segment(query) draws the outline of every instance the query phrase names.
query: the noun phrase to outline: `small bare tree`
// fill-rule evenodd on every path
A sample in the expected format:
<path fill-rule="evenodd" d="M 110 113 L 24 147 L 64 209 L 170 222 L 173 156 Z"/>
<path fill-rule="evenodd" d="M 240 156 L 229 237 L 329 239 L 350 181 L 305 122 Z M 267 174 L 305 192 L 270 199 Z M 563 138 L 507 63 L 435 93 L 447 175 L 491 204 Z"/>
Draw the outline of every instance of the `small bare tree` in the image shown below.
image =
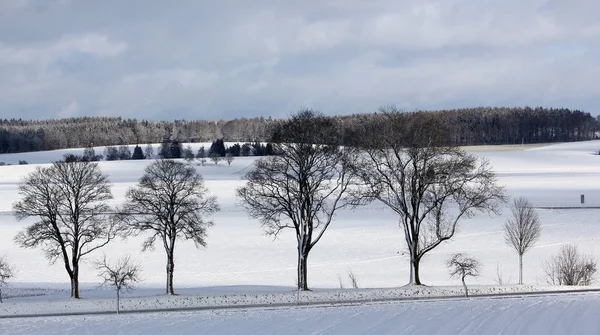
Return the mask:
<path fill-rule="evenodd" d="M 145 172 L 137 186 L 130 188 L 126 194 L 127 202 L 121 212 L 120 219 L 133 235 L 148 231 L 151 234 L 143 244 L 143 251 L 152 249 L 157 238 L 163 243 L 167 257 L 166 274 L 167 272 L 166 293 L 174 296 L 173 281 L 175 262 L 174 258 L 176 241 L 180 239 L 191 239 L 197 247 L 205 246 L 206 229 L 214 224 L 212 220 L 206 220 L 206 216 L 210 216 L 219 210 L 216 197 L 210 196 L 201 175 L 196 171 L 195 167 L 171 160 L 160 159 L 146 167 Z"/>
<path fill-rule="evenodd" d="M 226 153 L 225 158 L 225 159 L 228 164 L 229 167 L 234 160 L 234 156 L 230 153 Z"/>
<path fill-rule="evenodd" d="M 197 160 L 198 159 L 201 163 L 203 167 L 206 162 L 206 152 L 203 146 L 201 146 L 198 150 L 196 156 Z"/>
<path fill-rule="evenodd" d="M 8 262 L 4 256 L 0 258 L 0 303 L 4 303 L 3 302 L 2 288 L 7 285 L 10 280 L 14 277 L 15 270 L 14 269 Z"/>
<path fill-rule="evenodd" d="M 511 210 L 513 215 L 505 224 L 503 228 L 505 242 L 510 246 L 515 249 L 519 257 L 519 284 L 523 284 L 523 256 L 528 250 L 532 248 L 541 235 L 541 225 L 538 214 L 528 200 L 522 197 L 514 200 Z"/>
<path fill-rule="evenodd" d="M 475 277 L 480 275 L 481 265 L 476 259 L 472 258 L 465 254 L 457 253 L 452 255 L 450 259 L 447 260 L 447 267 L 449 268 L 450 276 L 453 277 L 458 277 L 461 279 L 463 287 L 464 287 L 465 297 L 468 297 L 468 289 L 465 280 L 466 276 L 471 276 Z"/>
<path fill-rule="evenodd" d="M 134 289 L 134 284 L 141 280 L 139 276 L 141 271 L 141 266 L 131 261 L 130 256 L 126 256 L 120 259 L 114 264 L 108 262 L 105 254 L 102 259 L 95 262 L 96 269 L 100 271 L 98 275 L 104 280 L 101 285 L 113 287 L 116 291 L 116 311 L 118 315 L 120 311 L 120 295 L 123 290 L 130 291 Z"/>
<path fill-rule="evenodd" d="M 588 286 L 592 284 L 597 269 L 596 262 L 593 257 L 579 253 L 577 247 L 573 245 L 562 245 L 557 255 L 553 256 L 550 260 L 544 263 L 544 268 L 547 282 L 552 285 L 560 285 L 575 286 L 579 285 Z"/>
<path fill-rule="evenodd" d="M 210 154 L 210 158 L 215 164 L 216 166 L 223 158 L 218 153 L 214 152 Z"/>
<path fill-rule="evenodd" d="M 355 274 L 351 269 L 348 269 L 348 276 L 351 286 L 355 289 L 359 289 L 358 278 Z"/>
<path fill-rule="evenodd" d="M 79 284 L 80 262 L 84 257 L 107 244 L 118 235 L 118 226 L 109 214 L 110 208 L 106 202 L 112 198 L 108 176 L 102 173 L 97 163 L 81 161 L 53 163 L 50 167 L 38 167 L 24 179 L 19 186 L 19 193 L 23 199 L 13 204 L 15 215 L 18 220 L 34 217 L 39 220 L 15 235 L 15 242 L 22 247 L 29 248 L 41 247 L 52 264 L 61 258 L 71 281 L 71 297 L 79 299 Z"/>

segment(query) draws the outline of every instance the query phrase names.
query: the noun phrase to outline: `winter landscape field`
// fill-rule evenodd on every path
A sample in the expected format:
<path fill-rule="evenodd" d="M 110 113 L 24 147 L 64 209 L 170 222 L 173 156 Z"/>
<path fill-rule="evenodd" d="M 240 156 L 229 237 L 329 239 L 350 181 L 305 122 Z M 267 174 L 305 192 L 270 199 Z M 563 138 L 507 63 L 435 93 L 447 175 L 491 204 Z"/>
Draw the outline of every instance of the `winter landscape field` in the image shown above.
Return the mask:
<path fill-rule="evenodd" d="M 600 303 L 598 293 L 590 292 L 544 295 L 529 294 L 524 296 L 460 298 L 460 281 L 449 277 L 445 262 L 451 253 L 464 252 L 478 259 L 484 266 L 480 277 L 467 279 L 475 294 L 486 294 L 559 290 L 547 285 L 543 265 L 563 244 L 575 244 L 581 252 L 600 255 L 600 205 L 600 140 L 505 150 L 493 147 L 474 150 L 472 154 L 489 160 L 510 197 L 526 197 L 538 210 L 542 225 L 541 239 L 524 257 L 524 286 L 518 286 L 518 257 L 503 241 L 502 226 L 510 214 L 509 203 L 505 205 L 500 216 L 479 215 L 463 221 L 456 236 L 427 255 L 421 266 L 421 280 L 429 287 L 407 287 L 409 269 L 404 240 L 395 214 L 376 203 L 353 210 L 342 210 L 310 255 L 308 285 L 315 290 L 297 295 L 294 289 L 296 269 L 296 242 L 292 232 L 284 232 L 276 239 L 265 236 L 259 223 L 249 218 L 235 196 L 235 189 L 243 184 L 242 175 L 252 167 L 254 157 L 237 157 L 229 167 L 225 162 L 197 167 L 211 193 L 217 196 L 221 211 L 214 216 L 215 226 L 208 230 L 207 248 L 196 249 L 191 241 L 179 243 L 176 251 L 175 290 L 178 296 L 164 296 L 165 256 L 160 245 L 153 251 L 141 253 L 142 236 L 115 241 L 90 258 L 106 255 L 110 260 L 128 254 L 142 265 L 142 282 L 122 300 L 122 310 L 161 310 L 156 312 L 116 315 L 85 315 L 5 318 L 0 320 L 0 334 L 62 333 L 113 333 L 117 334 L 192 333 L 326 334 L 331 333 L 415 334 L 564 334 L 568 333 L 593 334 L 600 332 L 600 322 L 596 316 Z M 12 238 L 31 221 L 18 222 L 11 213 L 12 203 L 18 199 L 17 187 L 20 180 L 37 165 L 59 160 L 67 152 L 81 154 L 83 148 L 48 152 L 0 155 L 0 161 L 13 165 L 0 167 L 0 252 L 17 270 L 16 276 L 4 291 L 7 299 L 0 307 L 1 317 L 60 313 L 111 312 L 114 308 L 113 291 L 96 288 L 101 279 L 88 261 L 81 270 L 82 300 L 69 299 L 69 278 L 60 262 L 49 264 L 40 250 L 18 248 Z M 135 184 L 151 160 L 100 162 L 100 166 L 113 183 L 114 205 L 122 202 L 127 189 Z M 356 274 L 360 290 L 349 289 L 348 272 Z M 424 301 L 389 301 L 399 297 L 414 298 L 435 298 Z M 161 311 L 172 308 L 182 310 L 175 312 Z M 29 165 L 15 165 L 25 159 Z M 345 302 L 331 307 L 330 302 Z M 579 202 L 584 193 L 585 205 Z"/>

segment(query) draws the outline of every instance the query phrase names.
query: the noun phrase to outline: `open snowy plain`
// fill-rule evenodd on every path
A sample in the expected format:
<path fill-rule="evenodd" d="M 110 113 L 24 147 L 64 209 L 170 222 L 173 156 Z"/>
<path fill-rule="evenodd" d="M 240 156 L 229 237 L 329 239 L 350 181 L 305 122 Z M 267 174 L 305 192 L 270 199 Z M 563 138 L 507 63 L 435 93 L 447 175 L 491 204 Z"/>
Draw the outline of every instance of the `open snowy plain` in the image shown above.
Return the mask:
<path fill-rule="evenodd" d="M 340 212 L 309 258 L 309 285 L 316 290 L 297 297 L 293 291 L 296 267 L 295 240 L 292 232 L 283 233 L 276 241 L 264 235 L 258 222 L 249 219 L 235 197 L 235 189 L 244 183 L 240 178 L 252 165 L 254 158 L 238 158 L 229 166 L 224 162 L 197 167 L 211 192 L 218 197 L 222 210 L 214 217 L 215 225 L 208 232 L 208 248 L 197 250 L 191 242 L 180 242 L 176 248 L 175 289 L 179 297 L 162 296 L 165 277 L 165 254 L 159 244 L 155 251 L 140 253 L 143 236 L 115 241 L 97 254 L 115 258 L 128 254 L 143 265 L 143 282 L 122 301 L 124 310 L 288 303 L 363 300 L 363 305 L 262 308 L 137 314 L 22 318 L 0 319 L 0 334 L 59 333 L 212 333 L 313 334 L 317 333 L 438 334 L 474 333 L 481 334 L 600 333 L 600 322 L 595 315 L 600 306 L 598 293 L 494 299 L 486 298 L 396 302 L 370 302 L 398 297 L 454 296 L 460 293 L 459 281 L 448 277 L 444 262 L 453 252 L 467 252 L 484 263 L 482 276 L 467 279 L 477 293 L 488 293 L 555 289 L 546 286 L 542 263 L 556 253 L 562 244 L 573 243 L 584 253 L 600 254 L 600 208 L 538 209 L 542 225 L 542 235 L 535 247 L 524 258 L 524 287 L 515 286 L 518 277 L 518 257 L 504 242 L 501 228 L 511 212 L 507 203 L 501 216 L 480 215 L 462 222 L 455 238 L 432 251 L 421 263 L 421 280 L 431 288 L 399 288 L 407 283 L 409 268 L 403 239 L 396 216 L 379 204 Z M 0 316 L 64 312 L 109 311 L 113 309 L 112 292 L 94 288 L 100 280 L 89 263 L 85 264 L 81 274 L 83 300 L 75 301 L 68 298 L 68 277 L 61 263 L 50 265 L 40 250 L 17 248 L 12 238 L 31 221 L 17 222 L 11 214 L 12 203 L 18 199 L 17 184 L 36 165 L 60 159 L 65 152 L 82 154 L 83 148 L 50 152 L 0 155 L 0 162 L 14 164 L 25 159 L 30 165 L 0 166 L 0 252 L 17 268 L 17 275 L 5 292 L 9 297 L 0 307 Z M 585 193 L 586 207 L 600 206 L 600 140 L 552 145 L 519 151 L 478 150 L 472 154 L 488 159 L 511 197 L 525 196 L 537 207 L 581 207 L 580 195 Z M 127 188 L 135 184 L 150 160 L 99 163 L 113 183 L 114 203 L 122 202 Z M 362 290 L 339 289 L 339 277 L 348 288 L 348 270 L 354 273 Z M 496 285 L 498 271 L 503 276 L 504 286 Z"/>

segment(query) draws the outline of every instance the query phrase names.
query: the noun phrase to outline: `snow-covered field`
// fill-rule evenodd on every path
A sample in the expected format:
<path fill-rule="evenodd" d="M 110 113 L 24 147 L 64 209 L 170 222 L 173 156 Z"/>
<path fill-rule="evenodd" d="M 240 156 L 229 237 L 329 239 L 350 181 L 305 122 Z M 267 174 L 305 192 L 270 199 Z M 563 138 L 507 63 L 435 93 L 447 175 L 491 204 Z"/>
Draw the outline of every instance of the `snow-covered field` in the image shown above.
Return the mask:
<path fill-rule="evenodd" d="M 194 333 L 216 331 L 226 323 L 230 333 L 242 328 L 248 333 L 271 320 L 273 325 L 263 333 L 293 333 L 303 329 L 309 333 L 322 332 L 389 333 L 436 333 L 445 319 L 452 326 L 464 326 L 469 332 L 482 333 L 528 333 L 524 322 L 508 323 L 510 317 L 527 318 L 542 310 L 546 311 L 530 321 L 547 327 L 549 319 L 562 329 L 555 316 L 558 311 L 581 301 L 581 306 L 567 315 L 578 311 L 583 319 L 600 304 L 600 298 L 587 295 L 550 298 L 405 303 L 331 309 L 293 309 L 187 313 L 169 315 L 169 322 L 189 325 Z M 291 299 L 295 276 L 295 240 L 292 232 L 283 233 L 276 241 L 265 236 L 258 222 L 249 219 L 235 198 L 235 189 L 243 183 L 241 176 L 252 164 L 255 158 L 238 158 L 229 166 L 224 162 L 197 167 L 212 193 L 217 196 L 222 209 L 215 217 L 216 225 L 209 230 L 208 248 L 197 250 L 192 243 L 180 242 L 176 250 L 175 289 L 187 300 L 231 299 L 231 295 L 260 295 L 257 301 L 271 294 L 275 303 Z M 403 239 L 395 216 L 378 203 L 368 207 L 340 212 L 324 237 L 311 253 L 309 261 L 309 285 L 318 290 L 313 294 L 334 298 L 351 294 L 339 289 L 339 277 L 348 288 L 348 270 L 357 275 L 360 288 L 394 288 L 406 284 L 409 272 Z M 49 265 L 40 250 L 21 249 L 14 245 L 12 238 L 31 221 L 17 222 L 10 212 L 12 203 L 18 198 L 17 187 L 19 180 L 34 168 L 33 163 L 46 163 L 59 159 L 67 151 L 0 155 L 0 162 L 15 164 L 22 158 L 31 164 L 0 167 L 0 250 L 18 270 L 12 287 L 5 291 L 10 297 L 0 309 L 4 315 L 23 310 L 42 311 L 76 308 L 96 304 L 110 309 L 112 292 L 93 289 L 100 280 L 88 262 L 84 267 L 80 276 L 84 286 L 80 307 L 68 298 L 68 278 L 61 264 Z M 596 155 L 600 147 L 600 141 L 552 145 L 520 151 L 476 151 L 475 155 L 488 158 L 510 197 L 526 196 L 536 207 L 580 207 L 580 195 L 585 194 L 586 206 L 600 206 L 600 156 Z M 501 227 L 511 213 L 507 206 L 498 218 L 482 215 L 463 221 L 455 238 L 432 251 L 422 262 L 421 279 L 426 285 L 443 286 L 458 285 L 459 281 L 449 278 L 444 262 L 452 252 L 467 252 L 485 264 L 480 278 L 469 278 L 468 282 L 487 292 L 495 282 L 498 270 L 507 282 L 514 284 L 518 276 L 517 256 L 503 241 Z M 555 253 L 562 244 L 573 243 L 584 253 L 600 254 L 600 209 L 539 210 L 542 226 L 542 235 L 538 243 L 524 258 L 524 280 L 529 290 L 546 289 L 542 263 Z M 146 305 L 152 300 L 168 301 L 168 297 L 159 295 L 165 279 L 165 257 L 160 245 L 154 251 L 141 254 L 141 236 L 113 243 L 103 250 L 110 259 L 129 254 L 142 263 L 144 283 L 123 302 Z M 149 161 L 127 161 L 123 162 L 100 162 L 101 169 L 111 177 L 115 203 L 122 201 L 127 188 L 135 184 Z M 160 333 L 159 327 L 152 327 L 164 314 L 145 314 L 134 317 L 128 327 L 125 320 L 102 316 L 85 317 L 96 333 L 112 325 L 124 334 L 129 326 L 136 331 L 151 329 L 150 333 Z M 27 320 L 2 320 L 0 333 L 18 332 Z M 39 325 L 66 323 L 74 316 L 56 319 L 35 319 Z M 600 325 L 593 317 L 582 323 L 590 327 L 600 332 Z M 392 290 L 363 290 L 371 293 L 402 295 Z M 444 290 L 436 289 L 437 295 L 453 295 Z M 426 321 L 432 314 L 437 315 L 434 323 Z M 135 327 L 137 323 L 147 323 L 149 328 Z M 513 286 L 493 290 L 516 290 Z M 83 328 L 68 328 L 74 333 Z M 567 322 L 577 321 L 573 315 Z"/>

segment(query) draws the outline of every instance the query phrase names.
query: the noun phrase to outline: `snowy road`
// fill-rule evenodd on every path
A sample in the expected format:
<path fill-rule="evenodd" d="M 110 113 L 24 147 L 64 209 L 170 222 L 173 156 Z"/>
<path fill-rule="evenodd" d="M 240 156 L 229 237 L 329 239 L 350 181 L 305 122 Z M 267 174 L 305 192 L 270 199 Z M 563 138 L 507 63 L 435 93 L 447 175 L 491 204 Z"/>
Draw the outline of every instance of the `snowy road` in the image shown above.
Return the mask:
<path fill-rule="evenodd" d="M 0 324 L 0 334 L 190 334 L 357 334 L 600 334 L 600 319 L 597 312 L 600 308 L 600 294 L 584 294 L 545 297 L 493 298 L 463 300 L 369 304 L 357 306 L 317 307 L 297 307 L 165 313 L 25 318 L 5 319 Z"/>

